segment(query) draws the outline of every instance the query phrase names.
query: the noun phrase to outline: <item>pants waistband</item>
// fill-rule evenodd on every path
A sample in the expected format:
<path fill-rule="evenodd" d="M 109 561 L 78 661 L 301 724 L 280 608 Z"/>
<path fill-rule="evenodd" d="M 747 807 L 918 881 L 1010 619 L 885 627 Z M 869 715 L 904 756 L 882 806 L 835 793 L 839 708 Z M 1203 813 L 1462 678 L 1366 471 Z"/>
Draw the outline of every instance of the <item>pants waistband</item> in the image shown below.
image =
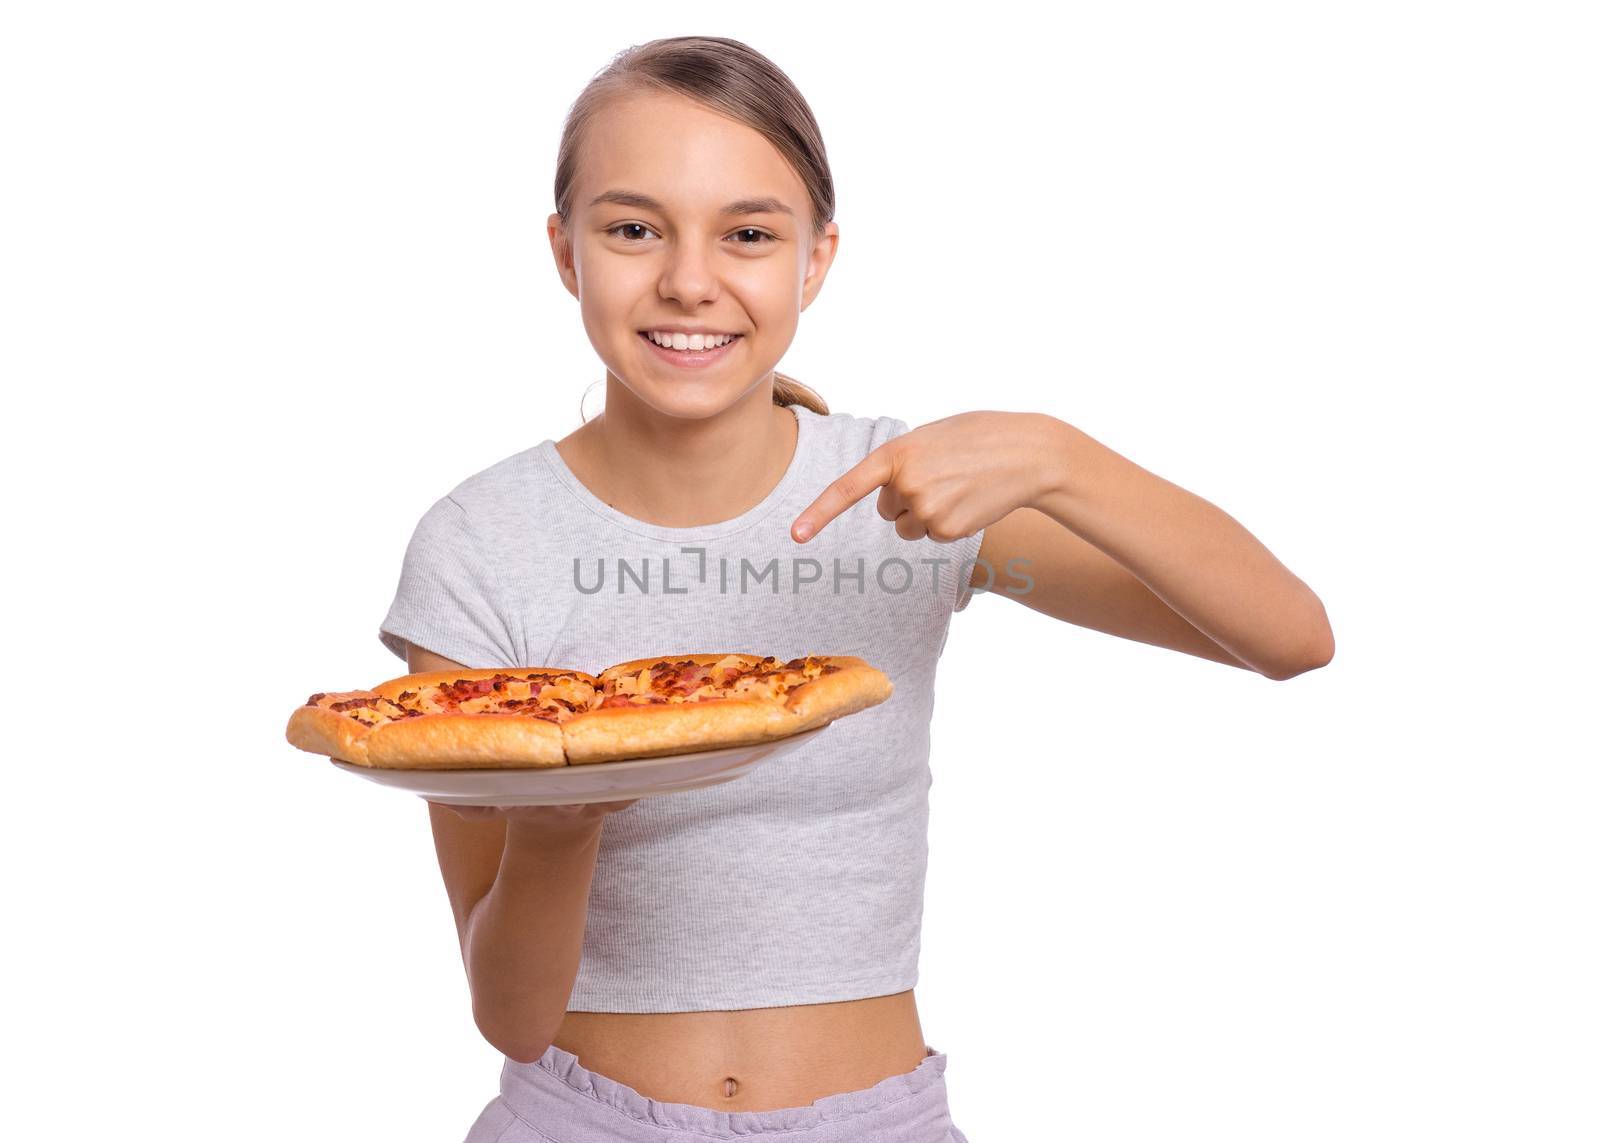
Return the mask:
<path fill-rule="evenodd" d="M 950 1124 L 944 1086 L 947 1056 L 931 1047 L 915 1070 L 886 1078 L 870 1088 L 823 1097 L 806 1106 L 762 1111 L 730 1112 L 688 1104 L 663 1102 L 645 1096 L 626 1085 L 582 1066 L 576 1056 L 552 1044 L 538 1061 L 530 1064 L 506 1059 L 501 1078 L 501 1096 L 514 1113 L 539 1128 L 541 1116 L 552 1126 L 585 1126 L 601 1132 L 609 1127 L 619 1141 L 658 1139 L 662 1128 L 692 1132 L 714 1139 L 731 1139 L 750 1134 L 816 1130 L 815 1143 L 833 1139 L 836 1125 L 839 1140 L 861 1140 L 880 1118 L 889 1131 L 869 1137 L 915 1142 L 946 1139 Z M 639 1132 L 622 1132 L 628 1119 L 641 1127 Z"/>

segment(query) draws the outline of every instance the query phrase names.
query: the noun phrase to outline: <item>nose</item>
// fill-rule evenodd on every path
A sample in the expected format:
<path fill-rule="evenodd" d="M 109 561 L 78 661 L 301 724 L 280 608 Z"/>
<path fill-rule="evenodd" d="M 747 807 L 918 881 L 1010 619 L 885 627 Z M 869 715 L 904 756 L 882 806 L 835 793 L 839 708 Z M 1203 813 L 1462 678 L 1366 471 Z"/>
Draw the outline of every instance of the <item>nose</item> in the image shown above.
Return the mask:
<path fill-rule="evenodd" d="M 715 297 L 717 289 L 716 275 L 710 254 L 697 242 L 675 244 L 670 250 L 658 284 L 658 292 L 663 299 L 676 301 L 685 308 L 692 308 L 702 301 Z"/>

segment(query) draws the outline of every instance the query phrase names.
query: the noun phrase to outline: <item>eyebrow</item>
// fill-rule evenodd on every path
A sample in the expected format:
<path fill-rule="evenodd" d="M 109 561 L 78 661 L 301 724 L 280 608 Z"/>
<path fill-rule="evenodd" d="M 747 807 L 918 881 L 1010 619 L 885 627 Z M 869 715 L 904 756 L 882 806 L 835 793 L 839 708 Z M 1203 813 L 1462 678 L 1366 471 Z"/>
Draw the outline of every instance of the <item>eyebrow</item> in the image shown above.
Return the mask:
<path fill-rule="evenodd" d="M 725 215 L 742 215 L 766 213 L 783 213 L 793 217 L 795 212 L 780 200 L 773 197 L 752 197 L 736 200 L 723 207 L 721 213 Z M 664 213 L 666 209 L 662 203 L 650 196 L 639 192 L 621 189 L 613 189 L 602 193 L 590 201 L 590 208 L 606 202 Z"/>

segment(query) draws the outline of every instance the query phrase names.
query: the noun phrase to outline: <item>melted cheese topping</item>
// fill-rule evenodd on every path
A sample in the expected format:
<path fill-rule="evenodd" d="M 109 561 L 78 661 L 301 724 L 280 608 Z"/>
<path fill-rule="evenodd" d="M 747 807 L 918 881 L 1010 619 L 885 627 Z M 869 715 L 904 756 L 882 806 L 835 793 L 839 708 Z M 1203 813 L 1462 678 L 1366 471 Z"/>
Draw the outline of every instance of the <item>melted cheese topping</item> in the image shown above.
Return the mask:
<path fill-rule="evenodd" d="M 487 678 L 447 680 L 400 693 L 394 701 L 375 695 L 357 693 L 345 699 L 330 693 L 313 694 L 305 704 L 322 706 L 374 728 L 399 719 L 443 713 L 518 715 L 559 723 L 591 710 L 620 706 L 713 701 L 747 698 L 781 701 L 789 690 L 840 668 L 811 656 L 782 664 L 770 656 L 746 668 L 744 657 L 730 655 L 708 666 L 688 660 L 661 660 L 636 672 L 607 679 L 600 690 L 572 674 L 499 672 Z"/>
<path fill-rule="evenodd" d="M 739 656 L 728 656 L 709 666 L 686 660 L 662 660 L 635 673 L 616 676 L 605 681 L 600 706 L 604 707 L 742 699 L 781 701 L 790 689 L 840 668 L 813 657 L 792 660 L 784 665 L 771 656 L 747 668 Z"/>

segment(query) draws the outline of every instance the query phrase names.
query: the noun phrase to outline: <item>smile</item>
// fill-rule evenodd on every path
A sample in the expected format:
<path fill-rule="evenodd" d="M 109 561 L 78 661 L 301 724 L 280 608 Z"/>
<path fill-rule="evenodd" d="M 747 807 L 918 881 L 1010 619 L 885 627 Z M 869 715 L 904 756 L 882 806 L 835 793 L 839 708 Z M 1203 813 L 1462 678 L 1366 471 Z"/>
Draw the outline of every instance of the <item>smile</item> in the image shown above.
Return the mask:
<path fill-rule="evenodd" d="M 638 335 L 648 346 L 651 352 L 663 360 L 682 368 L 696 368 L 713 364 L 728 355 L 743 339 L 743 335 L 734 335 L 723 345 L 713 348 L 689 349 L 667 348 L 654 341 L 646 331 L 640 331 Z"/>

